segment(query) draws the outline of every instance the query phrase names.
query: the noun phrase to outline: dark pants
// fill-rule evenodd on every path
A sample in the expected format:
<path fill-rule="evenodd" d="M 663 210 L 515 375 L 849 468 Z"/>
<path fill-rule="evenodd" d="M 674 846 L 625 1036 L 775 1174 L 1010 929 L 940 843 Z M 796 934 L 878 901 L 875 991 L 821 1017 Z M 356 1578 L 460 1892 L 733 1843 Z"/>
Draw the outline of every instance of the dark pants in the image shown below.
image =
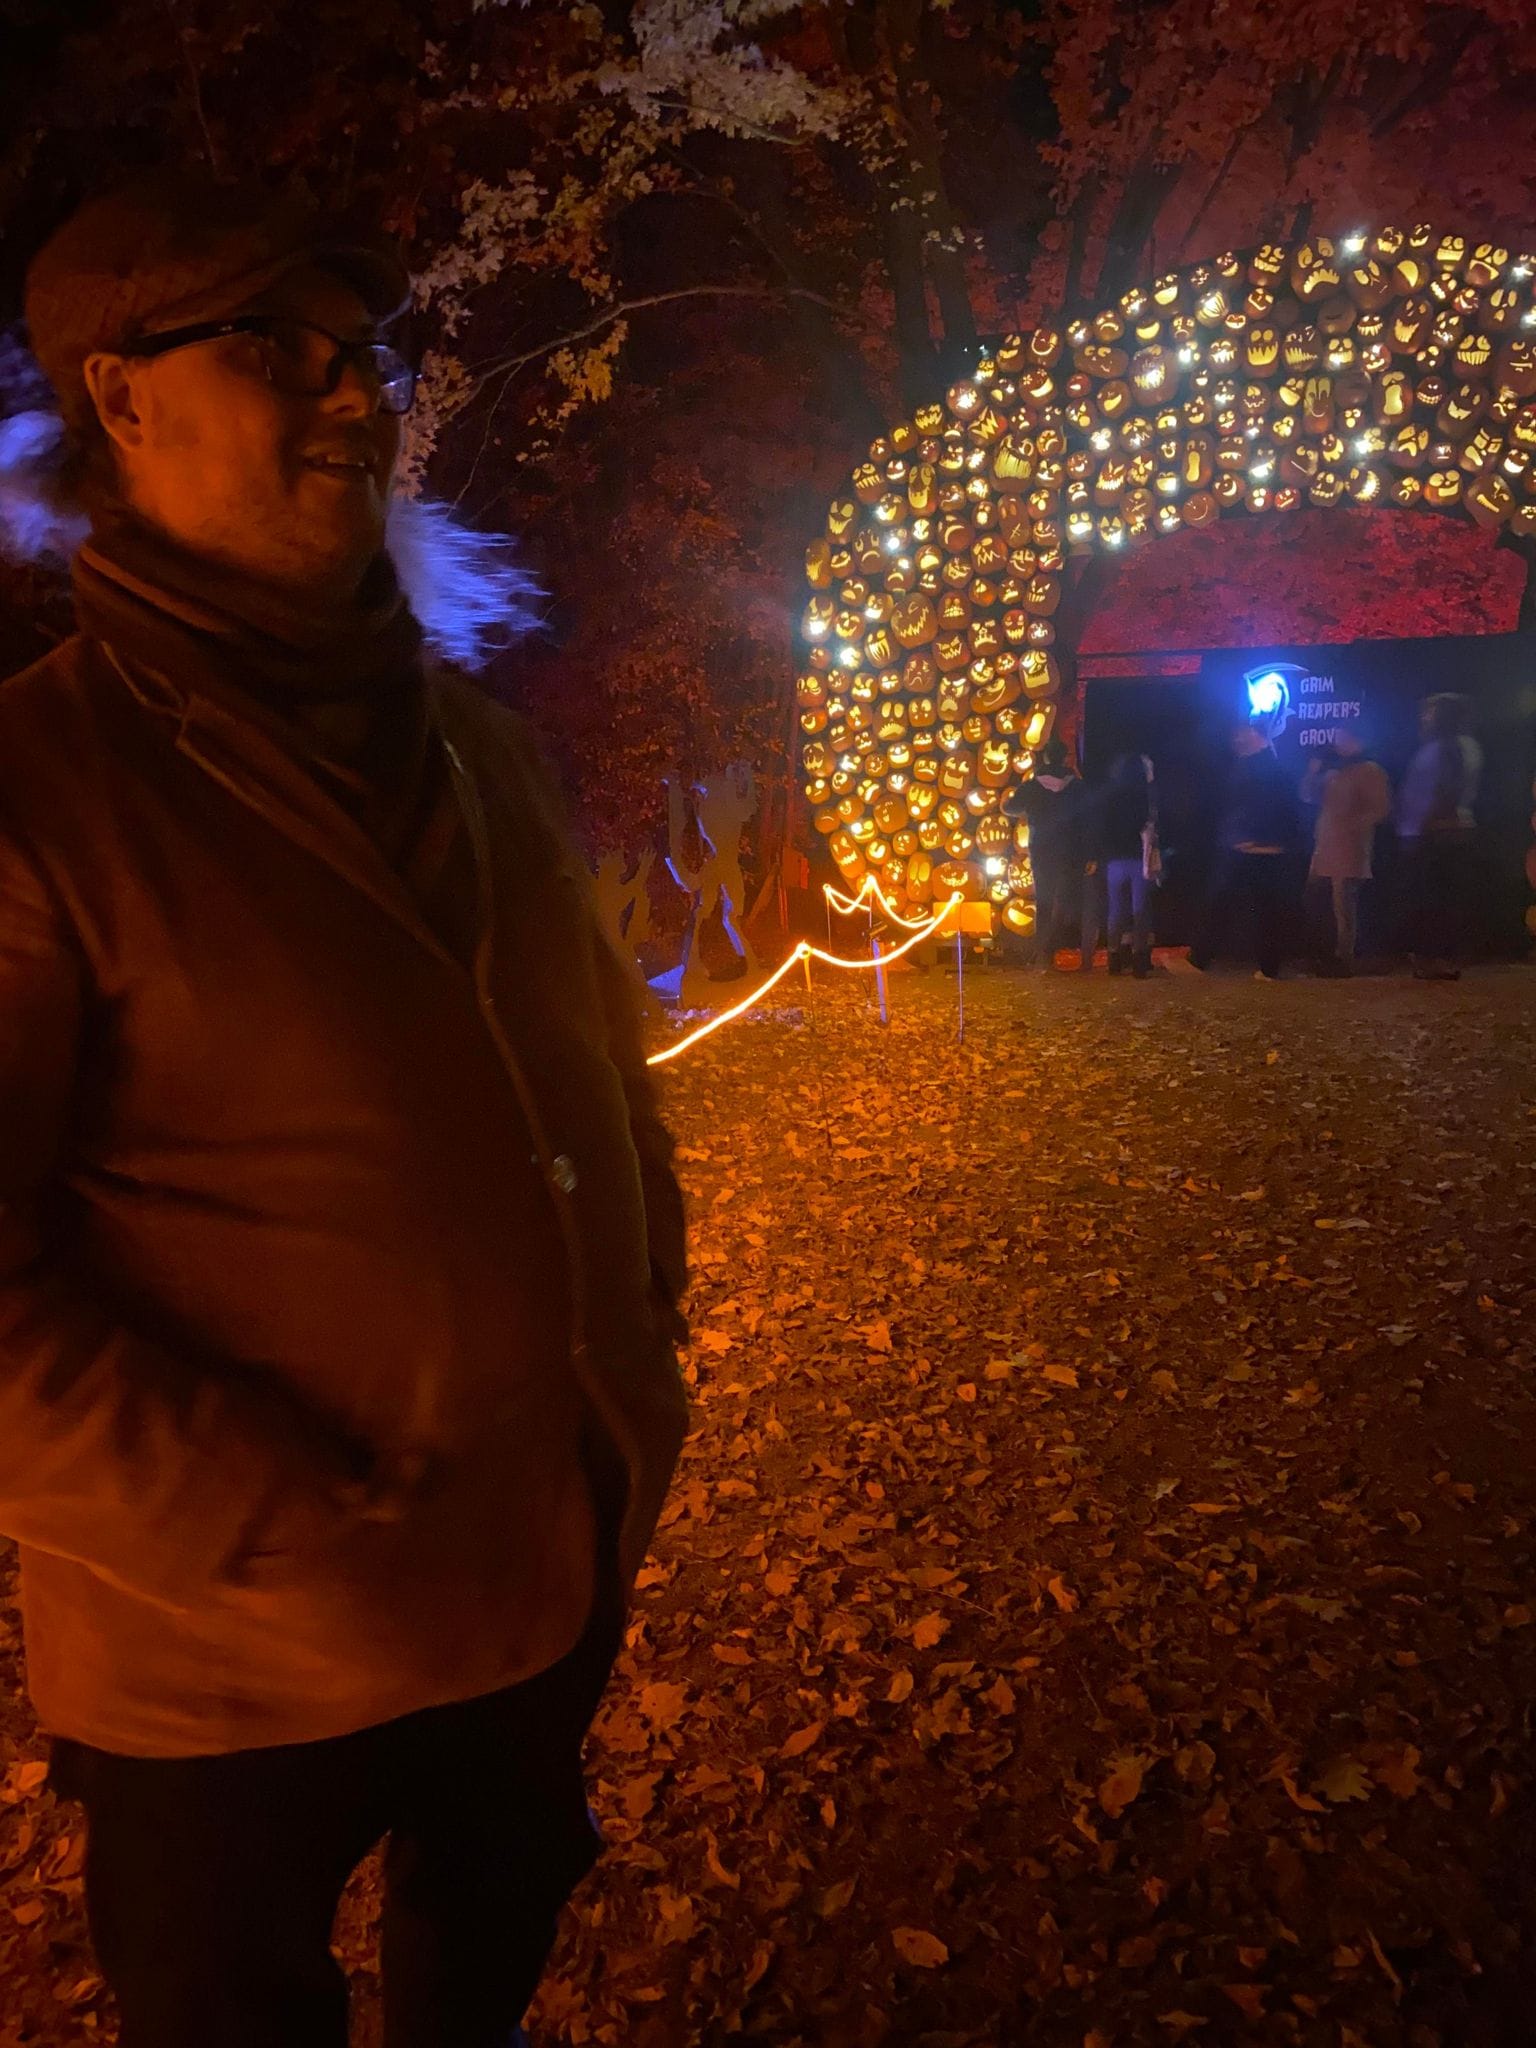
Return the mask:
<path fill-rule="evenodd" d="M 54 1788 L 87 1809 L 86 1900 L 97 1960 L 120 2005 L 122 2048 L 346 2048 L 347 1984 L 329 1949 L 333 1917 L 350 1872 L 387 1831 L 382 1949 L 386 2048 L 509 2048 L 554 1942 L 556 1915 L 599 1851 L 586 1803 L 580 1749 L 622 1635 L 617 1589 L 603 1596 L 577 1649 L 547 1672 L 514 1688 L 314 1744 L 176 1760 L 122 1758 L 64 1740 L 54 1744 Z"/>
<path fill-rule="evenodd" d="M 1475 881 L 1475 843 L 1472 833 L 1426 835 L 1415 841 L 1404 841 L 1408 941 L 1411 954 L 1420 959 L 1451 963 L 1461 958 L 1468 949 Z"/>
<path fill-rule="evenodd" d="M 1151 908 L 1152 886 L 1145 874 L 1143 857 L 1138 855 L 1133 858 L 1110 859 L 1105 866 L 1107 897 L 1107 947 L 1113 957 L 1130 934 L 1134 953 L 1139 961 L 1150 957 L 1152 929 Z"/>
<path fill-rule="evenodd" d="M 1085 873 L 1083 863 L 1075 858 L 1033 853 L 1036 917 L 1036 957 L 1040 964 L 1049 967 L 1058 945 L 1080 943 L 1086 961 L 1091 959 L 1098 933 L 1100 886 L 1097 876 Z"/>
<path fill-rule="evenodd" d="M 1190 956 L 1194 965 L 1205 968 L 1220 951 L 1234 913 L 1245 904 L 1251 912 L 1257 961 L 1262 974 L 1278 975 L 1282 963 L 1287 909 L 1289 861 L 1284 854 L 1247 853 L 1229 850 L 1219 856 L 1203 914 L 1200 932 Z"/>

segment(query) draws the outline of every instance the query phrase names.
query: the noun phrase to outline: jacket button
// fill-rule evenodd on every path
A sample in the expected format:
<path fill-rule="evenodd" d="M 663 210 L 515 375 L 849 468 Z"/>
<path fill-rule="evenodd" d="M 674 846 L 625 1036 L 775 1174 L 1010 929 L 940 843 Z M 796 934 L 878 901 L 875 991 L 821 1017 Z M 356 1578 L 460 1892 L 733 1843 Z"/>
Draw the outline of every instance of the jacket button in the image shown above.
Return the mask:
<path fill-rule="evenodd" d="M 555 1157 L 551 1167 L 551 1179 L 562 1194 L 569 1195 L 573 1192 L 577 1184 L 577 1173 L 572 1159 L 568 1155 L 562 1154 Z"/>

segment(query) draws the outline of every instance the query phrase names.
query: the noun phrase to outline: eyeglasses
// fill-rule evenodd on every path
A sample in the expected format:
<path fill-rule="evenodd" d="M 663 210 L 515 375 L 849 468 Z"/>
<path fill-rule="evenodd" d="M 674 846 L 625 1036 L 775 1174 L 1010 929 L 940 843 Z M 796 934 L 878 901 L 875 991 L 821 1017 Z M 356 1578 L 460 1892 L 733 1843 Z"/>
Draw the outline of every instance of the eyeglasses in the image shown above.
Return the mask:
<path fill-rule="evenodd" d="M 346 366 L 353 365 L 376 392 L 380 410 L 402 416 L 413 404 L 416 370 L 394 347 L 378 341 L 350 341 L 312 323 L 277 316 L 249 315 L 225 321 L 198 323 L 139 338 L 123 349 L 124 355 L 150 359 L 183 348 L 231 336 L 248 336 L 258 343 L 263 371 L 272 387 L 287 396 L 318 398 L 334 394 Z"/>

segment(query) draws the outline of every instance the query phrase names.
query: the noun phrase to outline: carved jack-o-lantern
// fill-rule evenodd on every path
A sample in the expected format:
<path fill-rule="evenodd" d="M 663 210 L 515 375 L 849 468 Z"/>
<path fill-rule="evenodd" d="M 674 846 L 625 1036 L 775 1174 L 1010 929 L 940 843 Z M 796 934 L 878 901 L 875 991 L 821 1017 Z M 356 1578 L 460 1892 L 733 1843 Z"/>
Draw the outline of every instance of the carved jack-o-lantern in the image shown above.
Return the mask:
<path fill-rule="evenodd" d="M 918 592 L 901 599 L 895 606 L 891 622 L 896 638 L 904 648 L 915 648 L 929 644 L 937 636 L 938 622 L 935 607 L 927 597 Z"/>

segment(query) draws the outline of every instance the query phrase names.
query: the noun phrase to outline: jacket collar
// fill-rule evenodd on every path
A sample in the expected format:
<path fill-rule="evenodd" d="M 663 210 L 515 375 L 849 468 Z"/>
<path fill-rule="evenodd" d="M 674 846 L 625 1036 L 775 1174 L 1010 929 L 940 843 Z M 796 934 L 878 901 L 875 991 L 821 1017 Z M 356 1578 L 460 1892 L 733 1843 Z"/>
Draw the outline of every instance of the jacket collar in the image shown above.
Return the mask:
<path fill-rule="evenodd" d="M 303 765 L 283 739 L 280 722 L 253 701 L 205 687 L 185 687 L 163 673 L 129 661 L 106 642 L 97 642 L 109 666 L 144 710 L 172 729 L 175 748 L 254 813 L 324 863 L 383 910 L 440 960 L 462 972 L 462 966 L 433 932 L 405 882 L 370 835 Z M 450 770 L 451 798 L 476 850 L 476 870 L 483 866 L 478 838 L 466 816 L 466 770 L 442 729 L 440 696 L 429 677 L 427 685 L 429 722 L 435 743 L 443 747 Z"/>

